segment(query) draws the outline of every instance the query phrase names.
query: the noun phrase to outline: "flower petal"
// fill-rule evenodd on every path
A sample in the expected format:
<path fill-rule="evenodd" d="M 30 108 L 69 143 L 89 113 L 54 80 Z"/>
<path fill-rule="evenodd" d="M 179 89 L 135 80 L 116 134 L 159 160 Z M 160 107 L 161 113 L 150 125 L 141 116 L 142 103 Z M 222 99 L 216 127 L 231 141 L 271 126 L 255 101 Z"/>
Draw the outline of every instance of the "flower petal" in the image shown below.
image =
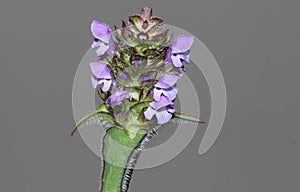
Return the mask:
<path fill-rule="evenodd" d="M 99 81 L 97 79 L 96 80 L 94 76 L 91 76 L 92 85 L 95 90 L 99 84 Z"/>
<path fill-rule="evenodd" d="M 190 54 L 188 53 L 189 54 L 185 54 L 181 55 L 183 60 L 188 64 L 190 63 L 190 57 L 189 59 Z"/>
<path fill-rule="evenodd" d="M 93 41 L 92 46 L 91 44 L 91 48 L 95 48 L 99 47 L 102 42 L 100 41 Z"/>
<path fill-rule="evenodd" d="M 104 79 L 111 79 L 112 77 L 109 69 L 107 65 L 103 63 L 99 62 L 91 62 L 90 65 L 91 70 L 94 76 L 99 79 L 101 78 Z"/>
<path fill-rule="evenodd" d="M 155 85 L 155 87 L 162 88 L 162 89 L 166 89 L 171 87 L 175 85 L 176 83 L 180 78 L 178 75 L 172 74 L 165 74 Z"/>
<path fill-rule="evenodd" d="M 108 104 L 111 106 L 113 106 L 120 105 L 121 103 L 124 99 L 128 99 L 130 96 L 130 94 L 126 91 L 117 91 L 108 98 L 107 103 Z"/>
<path fill-rule="evenodd" d="M 193 36 L 179 36 L 174 42 L 172 45 L 172 53 L 182 53 L 188 51 L 191 47 L 193 43 Z"/>
<path fill-rule="evenodd" d="M 158 124 L 164 124 L 168 122 L 169 122 L 173 115 L 166 110 L 164 110 L 156 113 L 157 121 Z"/>
<path fill-rule="evenodd" d="M 114 53 L 115 47 L 114 41 L 113 40 L 111 36 L 108 42 L 109 49 L 107 50 L 107 54 L 112 57 Z"/>
<path fill-rule="evenodd" d="M 171 88 L 173 89 L 163 91 L 163 95 L 165 95 L 168 99 L 172 101 L 173 100 L 175 99 L 178 92 L 176 88 Z"/>
<path fill-rule="evenodd" d="M 149 81 L 154 79 L 150 76 L 144 76 L 143 80 L 144 82 Z"/>
<path fill-rule="evenodd" d="M 174 113 L 175 111 L 175 109 L 174 108 L 170 108 L 166 110 L 170 113 Z"/>
<path fill-rule="evenodd" d="M 145 118 L 149 120 L 153 119 L 152 118 L 156 113 L 156 111 L 150 107 L 148 107 L 148 108 L 144 113 Z"/>
<path fill-rule="evenodd" d="M 163 107 L 170 105 L 174 105 L 174 103 L 166 98 L 165 96 L 161 96 L 160 100 L 158 101 L 154 101 L 149 104 L 153 109 L 158 110 L 162 108 Z"/>
<path fill-rule="evenodd" d="M 175 67 L 182 67 L 183 63 L 182 65 L 181 58 L 182 58 L 180 54 L 176 54 L 178 55 L 172 55 L 171 57 L 172 63 L 173 63 Z"/>
<path fill-rule="evenodd" d="M 171 60 L 172 52 L 172 48 L 169 48 L 166 54 L 165 61 L 170 62 L 168 63 L 172 63 L 172 58 Z"/>
<path fill-rule="evenodd" d="M 127 76 L 127 74 L 123 72 L 121 72 L 121 74 L 119 76 L 121 79 L 126 80 Z"/>
<path fill-rule="evenodd" d="M 91 25 L 91 29 L 92 35 L 96 38 L 101 40 L 105 39 L 109 35 L 111 31 L 108 26 L 98 21 L 94 20 L 95 21 L 92 21 Z"/>
<path fill-rule="evenodd" d="M 160 98 L 163 92 L 163 90 L 161 89 L 154 88 L 153 93 L 153 97 L 155 101 L 160 101 Z"/>
<path fill-rule="evenodd" d="M 97 56 L 101 56 L 105 54 L 109 49 L 109 45 L 108 44 L 100 43 L 102 44 L 98 44 L 100 45 L 98 49 L 96 51 Z"/>
<path fill-rule="evenodd" d="M 175 99 L 178 92 L 176 88 L 171 88 L 164 90 L 166 89 L 159 89 L 155 87 L 153 91 L 153 97 L 155 101 L 160 101 L 161 97 L 161 95 L 165 95 L 163 96 L 167 97 L 167 99 L 171 101 Z"/>
<path fill-rule="evenodd" d="M 99 81 L 99 84 L 103 83 L 102 91 L 105 92 L 107 92 L 109 90 L 112 83 L 112 80 L 108 79 L 103 79 Z"/>

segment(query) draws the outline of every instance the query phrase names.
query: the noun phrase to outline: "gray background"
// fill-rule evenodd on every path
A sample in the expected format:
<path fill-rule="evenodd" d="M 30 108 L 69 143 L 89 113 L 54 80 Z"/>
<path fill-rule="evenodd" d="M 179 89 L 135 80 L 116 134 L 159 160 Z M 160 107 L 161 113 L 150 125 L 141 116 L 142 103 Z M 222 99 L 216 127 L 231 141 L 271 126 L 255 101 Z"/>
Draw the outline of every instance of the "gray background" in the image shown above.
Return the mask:
<path fill-rule="evenodd" d="M 154 14 L 163 17 L 168 24 L 178 26 L 194 34 L 207 45 L 217 60 L 224 75 L 228 93 L 228 109 L 223 129 L 215 144 L 207 154 L 200 156 L 197 152 L 205 127 L 199 125 L 199 130 L 190 144 L 183 152 L 169 163 L 152 169 L 135 171 L 130 191 L 184 191 L 241 192 L 260 191 L 265 192 L 300 191 L 299 118 L 299 88 L 300 56 L 299 52 L 300 38 L 300 0 L 203 0 L 165 1 L 159 0 L 119 1 L 111 0 L 107 1 L 27 0 L 7 0 L 0 3 L 1 53 L 1 125 L 0 146 L 1 150 L 0 179 L 0 191 L 41 192 L 65 191 L 80 192 L 98 192 L 100 161 L 86 146 L 78 135 L 71 138 L 69 134 L 73 121 L 71 95 L 73 79 L 80 60 L 91 44 L 89 26 L 91 19 L 98 19 L 111 25 L 120 23 L 120 19 L 134 13 L 138 13 L 143 6 L 148 5 L 154 7 Z M 201 104 L 204 119 L 209 119 L 209 96 L 206 84 L 200 80 Z M 204 80 L 200 73 L 193 73 L 193 65 L 187 73 L 192 79 Z M 164 128 L 154 142 L 160 143 L 169 132 Z"/>

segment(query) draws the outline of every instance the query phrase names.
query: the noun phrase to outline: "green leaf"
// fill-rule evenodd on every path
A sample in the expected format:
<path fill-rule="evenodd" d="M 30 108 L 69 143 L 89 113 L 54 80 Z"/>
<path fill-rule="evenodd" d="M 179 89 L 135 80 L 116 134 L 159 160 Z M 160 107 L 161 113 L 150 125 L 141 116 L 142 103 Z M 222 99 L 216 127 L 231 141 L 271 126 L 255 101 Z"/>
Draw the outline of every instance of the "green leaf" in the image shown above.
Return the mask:
<path fill-rule="evenodd" d="M 175 118 L 188 121 L 199 123 L 205 124 L 207 123 L 202 120 L 198 118 L 192 116 L 179 113 L 174 113 L 173 118 Z"/>
<path fill-rule="evenodd" d="M 76 131 L 77 131 L 78 127 L 84 123 L 85 122 L 89 120 L 97 119 L 103 121 L 104 121 L 112 125 L 119 126 L 120 126 L 116 121 L 115 123 L 114 119 L 113 115 L 109 113 L 107 109 L 101 105 L 96 109 L 96 110 L 83 117 L 77 121 L 73 127 L 71 134 L 72 137 Z"/>

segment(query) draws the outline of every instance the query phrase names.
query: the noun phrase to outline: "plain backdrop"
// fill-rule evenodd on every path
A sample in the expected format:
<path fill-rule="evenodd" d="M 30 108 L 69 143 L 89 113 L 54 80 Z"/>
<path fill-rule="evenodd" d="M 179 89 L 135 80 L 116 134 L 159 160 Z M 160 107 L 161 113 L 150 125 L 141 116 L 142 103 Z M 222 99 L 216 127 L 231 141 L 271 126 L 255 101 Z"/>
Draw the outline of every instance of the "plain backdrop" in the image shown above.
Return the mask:
<path fill-rule="evenodd" d="M 168 24 L 180 27 L 192 33 L 208 47 L 215 57 L 222 71 L 227 88 L 228 104 L 226 119 L 221 133 L 213 147 L 204 155 L 200 156 L 197 152 L 205 127 L 201 126 L 187 148 L 173 160 L 161 166 L 135 172 L 130 188 L 130 192 L 177 191 L 234 192 L 265 192 L 300 191 L 300 156 L 299 152 L 300 142 L 299 117 L 300 101 L 299 78 L 300 66 L 300 25 L 300 0 L 187 0 L 181 1 L 147 0 L 88 0 L 84 1 L 70 0 L 2 0 L 0 4 L 0 51 L 1 59 L 0 82 L 1 86 L 0 191 L 11 192 L 98 192 L 100 163 L 98 157 L 93 154 L 78 135 L 70 137 L 70 131 L 74 122 L 71 99 L 73 79 L 79 62 L 90 46 L 92 39 L 89 30 L 90 23 L 94 18 L 111 25 L 120 25 L 122 19 L 126 19 L 128 15 L 139 13 L 142 7 L 148 5 L 154 8 L 154 14 L 163 18 Z M 190 65 L 186 75 L 198 82 L 202 117 L 209 120 L 210 101 L 207 86 L 202 74 L 194 70 L 196 66 Z M 151 142 L 149 146 L 164 142 L 173 132 L 167 127 Z"/>

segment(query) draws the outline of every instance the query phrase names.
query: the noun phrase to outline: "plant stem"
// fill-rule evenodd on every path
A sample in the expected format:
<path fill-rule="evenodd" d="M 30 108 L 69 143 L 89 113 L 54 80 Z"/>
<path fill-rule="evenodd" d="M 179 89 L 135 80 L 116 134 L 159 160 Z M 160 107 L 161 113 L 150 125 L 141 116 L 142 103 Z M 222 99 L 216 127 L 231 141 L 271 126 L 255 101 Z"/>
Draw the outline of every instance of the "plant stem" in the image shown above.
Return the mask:
<path fill-rule="evenodd" d="M 102 151 L 103 159 L 103 167 L 100 188 L 100 192 L 127 192 L 128 188 L 135 162 L 141 150 L 141 144 L 143 140 L 147 135 L 147 131 L 139 130 L 135 137 L 132 140 L 128 135 L 126 129 L 114 128 L 110 128 L 106 133 L 103 139 L 103 147 Z"/>

